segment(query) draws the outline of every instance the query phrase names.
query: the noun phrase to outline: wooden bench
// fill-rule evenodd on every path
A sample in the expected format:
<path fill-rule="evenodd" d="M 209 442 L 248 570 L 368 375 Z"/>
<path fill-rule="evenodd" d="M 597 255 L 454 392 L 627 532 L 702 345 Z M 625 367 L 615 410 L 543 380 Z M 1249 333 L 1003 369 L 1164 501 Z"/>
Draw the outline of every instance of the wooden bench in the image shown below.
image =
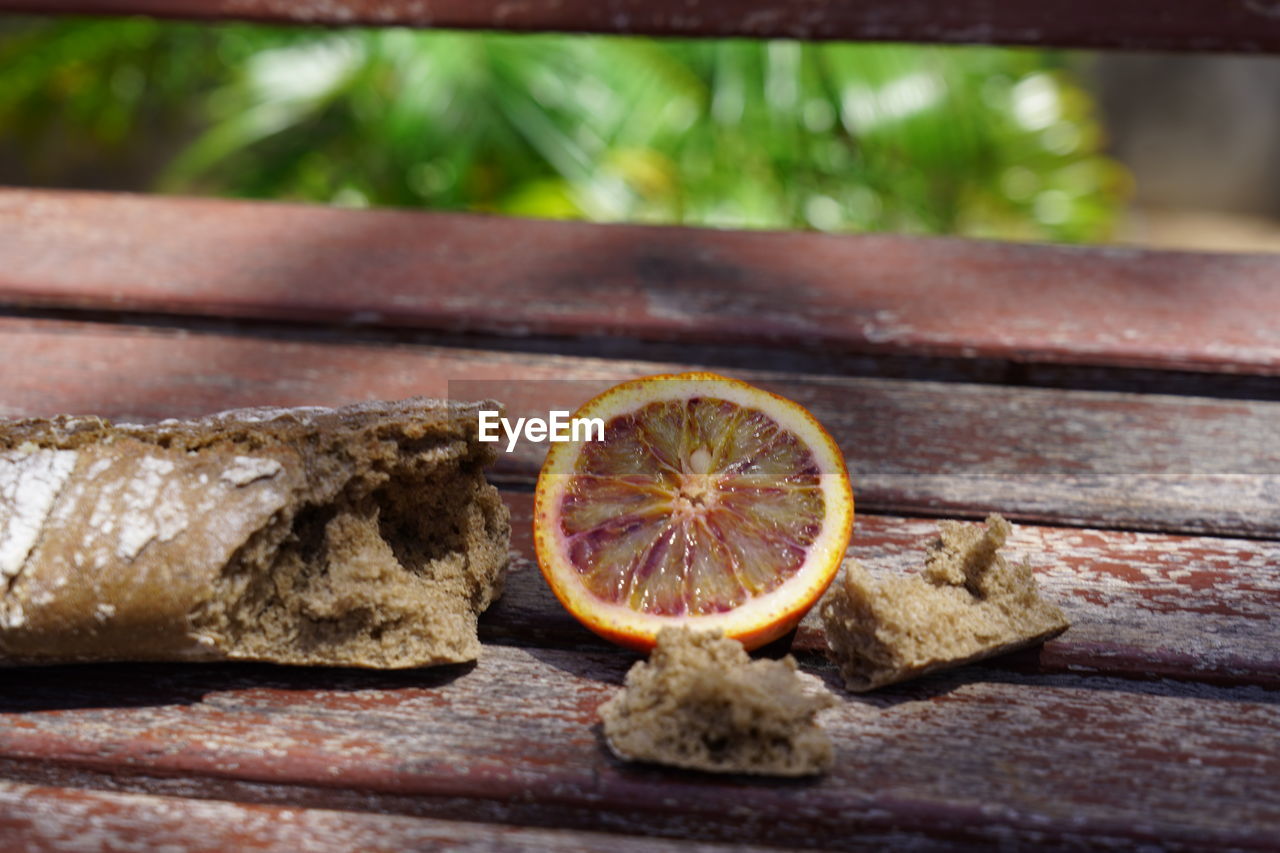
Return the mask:
<path fill-rule="evenodd" d="M 1280 257 L 1012 245 L 904 237 L 766 234 L 519 221 L 456 215 L 0 189 L 0 415 L 88 412 L 154 419 L 253 404 L 289 405 L 484 391 L 527 413 L 554 403 L 535 379 L 578 379 L 583 393 L 630 376 L 702 364 L 776 387 L 810 407 L 838 438 L 854 474 L 860 512 L 852 551 L 871 564 L 909 567 L 934 529 L 933 517 L 979 517 L 994 508 L 1021 522 L 1015 541 L 1074 627 L 1041 648 L 846 701 L 826 719 L 839 754 L 835 772 L 811 784 L 718 778 L 618 763 L 602 748 L 596 714 L 635 658 L 594 639 L 554 602 L 531 559 L 529 490 L 540 460 L 527 452 L 505 457 L 495 473 L 513 510 L 515 555 L 507 594 L 482 620 L 485 655 L 475 667 L 388 673 L 231 666 L 124 665 L 9 671 L 0 679 L 0 847 L 27 849 L 400 849 L 449 845 L 478 849 L 651 850 L 980 846 L 1275 849 L 1280 839 Z M 690 0 L 523 2 L 373 0 L 0 0 L 0 10 L 590 31 L 996 42 L 1174 49 L 1280 50 L 1280 6 L 1270 0 L 1106 3 L 870 2 L 747 0 L 733 7 Z M 795 653 L 823 676 L 821 625 L 809 619 L 794 638 Z"/>

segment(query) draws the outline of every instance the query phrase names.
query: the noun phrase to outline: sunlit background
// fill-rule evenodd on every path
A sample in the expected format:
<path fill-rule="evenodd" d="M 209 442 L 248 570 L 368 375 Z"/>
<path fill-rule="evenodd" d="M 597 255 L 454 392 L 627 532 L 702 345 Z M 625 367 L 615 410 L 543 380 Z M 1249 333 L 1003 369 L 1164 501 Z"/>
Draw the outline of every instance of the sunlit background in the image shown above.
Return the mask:
<path fill-rule="evenodd" d="M 1168 155 L 1168 97 L 1146 124 L 1137 121 L 1160 87 L 1161 71 L 1082 55 L 1007 49 L 433 32 L 191 25 L 143 20 L 46 20 L 23 18 L 0 22 L 0 181 L 10 184 L 116 189 L 502 213 L 521 216 L 751 228 L 798 228 L 842 232 L 884 231 L 1069 242 L 1141 242 L 1215 248 L 1279 248 L 1268 202 L 1172 197 L 1143 152 L 1165 157 L 1165 172 L 1222 168 L 1207 157 L 1200 168 Z"/>

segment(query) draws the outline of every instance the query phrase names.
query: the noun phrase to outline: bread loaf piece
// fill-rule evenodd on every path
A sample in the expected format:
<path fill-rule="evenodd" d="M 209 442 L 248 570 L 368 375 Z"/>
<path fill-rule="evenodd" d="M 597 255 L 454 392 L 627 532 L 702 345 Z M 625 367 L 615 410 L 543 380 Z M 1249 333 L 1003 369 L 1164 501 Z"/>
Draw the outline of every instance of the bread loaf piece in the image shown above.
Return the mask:
<path fill-rule="evenodd" d="M 1056 636 L 1070 625 L 1059 607 L 1041 597 L 1029 564 L 1010 563 L 999 553 L 1011 532 L 1011 524 L 995 513 L 988 518 L 986 527 L 947 520 L 940 523 L 940 537 L 927 551 L 923 573 L 874 579 L 857 561 L 847 560 L 841 577 L 823 599 L 820 610 L 828 640 L 830 657 L 839 665 L 849 690 L 860 692 L 1039 643 Z"/>
<path fill-rule="evenodd" d="M 115 425 L 94 416 L 0 422 L 0 664 L 24 664 L 116 660 L 253 660 L 292 664 L 400 668 L 473 660 L 478 654 L 477 617 L 500 593 L 508 555 L 509 513 L 482 471 L 496 457 L 495 445 L 477 441 L 477 411 L 497 404 L 463 404 L 418 398 L 396 403 L 369 403 L 344 408 L 246 409 L 192 421 L 167 421 L 152 425 Z"/>
<path fill-rule="evenodd" d="M 808 686 L 797 672 L 794 659 L 752 661 L 738 641 L 726 638 L 719 632 L 695 632 L 685 628 L 664 628 L 648 662 L 638 662 L 628 673 L 624 689 L 600 708 L 607 745 L 620 758 L 715 772 L 792 776 L 816 775 L 830 768 L 834 759 L 831 741 L 815 720 L 817 712 L 836 703 L 834 698 L 812 677 Z"/>

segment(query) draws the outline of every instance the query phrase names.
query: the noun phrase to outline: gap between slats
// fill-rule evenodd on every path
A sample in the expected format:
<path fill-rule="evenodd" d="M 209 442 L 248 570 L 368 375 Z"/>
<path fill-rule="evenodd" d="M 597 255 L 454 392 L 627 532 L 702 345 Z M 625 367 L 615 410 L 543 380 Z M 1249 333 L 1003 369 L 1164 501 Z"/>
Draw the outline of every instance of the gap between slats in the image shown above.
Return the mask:
<path fill-rule="evenodd" d="M 829 349 L 770 348 L 758 346 L 575 336 L 524 335 L 519 337 L 498 334 L 390 327 L 353 322 L 345 324 L 85 308 L 12 306 L 0 303 L 0 322 L 45 322 L 51 324 L 99 324 L 159 331 L 222 335 L 278 341 L 321 342 L 378 346 L 422 346 L 534 356 L 563 356 L 622 361 L 683 362 L 718 371 L 761 370 L 784 374 L 913 380 L 1052 389 L 1132 393 L 1280 402 L 1280 379 L 1273 376 L 1079 364 L 1022 362 L 1002 358 L 843 353 Z"/>

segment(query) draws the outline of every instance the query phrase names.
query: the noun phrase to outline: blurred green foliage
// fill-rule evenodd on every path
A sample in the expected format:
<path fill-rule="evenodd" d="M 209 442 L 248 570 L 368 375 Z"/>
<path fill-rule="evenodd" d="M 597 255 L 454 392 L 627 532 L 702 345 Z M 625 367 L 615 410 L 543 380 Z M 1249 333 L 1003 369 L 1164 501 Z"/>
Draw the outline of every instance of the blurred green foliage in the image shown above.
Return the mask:
<path fill-rule="evenodd" d="M 370 30 L 327 30 L 163 23 L 143 19 L 51 21 L 23 19 L 0 31 L 0 143 L 22 152 L 24 170 L 38 182 L 57 183 L 70 163 L 112 169 L 114 158 L 146 161 L 143 182 L 162 191 L 497 212 L 544 217 L 846 231 L 885 230 L 1066 241 L 1105 240 L 1126 186 L 1124 171 L 1101 153 L 1102 134 L 1091 99 L 1055 55 L 1023 50 L 772 42 L 652 40 L 635 38 Z"/>

